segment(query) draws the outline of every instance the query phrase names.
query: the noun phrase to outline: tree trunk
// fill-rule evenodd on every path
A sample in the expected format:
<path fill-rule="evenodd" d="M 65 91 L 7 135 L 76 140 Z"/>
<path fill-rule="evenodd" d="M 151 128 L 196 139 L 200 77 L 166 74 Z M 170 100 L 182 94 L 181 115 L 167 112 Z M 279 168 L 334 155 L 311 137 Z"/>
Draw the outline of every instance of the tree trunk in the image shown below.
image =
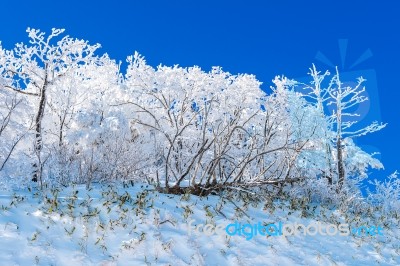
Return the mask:
<path fill-rule="evenodd" d="M 34 146 L 35 152 L 37 159 L 36 163 L 33 165 L 34 167 L 32 182 L 33 180 L 35 182 L 40 181 L 40 185 L 42 189 L 43 186 L 42 177 L 42 162 L 41 158 L 42 144 L 42 122 L 44 114 L 46 102 L 46 91 L 48 82 L 47 81 L 47 69 L 44 83 L 42 88 L 40 92 L 40 97 L 39 104 L 35 120 L 35 144 Z"/>
<path fill-rule="evenodd" d="M 332 179 L 333 173 L 332 175 L 331 160 L 331 151 L 330 147 L 328 143 L 327 142 L 325 147 L 326 149 L 325 151 L 327 168 L 325 174 L 326 179 L 327 178 L 329 186 L 330 185 L 332 185 Z M 327 140 L 327 137 L 326 138 Z"/>
<path fill-rule="evenodd" d="M 343 159 L 341 143 L 341 139 L 342 138 L 338 137 L 337 142 L 337 150 L 338 168 L 338 183 L 339 189 L 341 189 L 343 185 L 345 176 L 345 173 L 343 163 Z"/>

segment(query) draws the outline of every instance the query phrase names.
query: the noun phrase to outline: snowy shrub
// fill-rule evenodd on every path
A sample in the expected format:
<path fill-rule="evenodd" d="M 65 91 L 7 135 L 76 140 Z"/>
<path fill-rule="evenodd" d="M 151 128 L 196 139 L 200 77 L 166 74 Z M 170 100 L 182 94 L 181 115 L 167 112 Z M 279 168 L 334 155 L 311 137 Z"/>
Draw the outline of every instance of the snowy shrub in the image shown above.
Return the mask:
<path fill-rule="evenodd" d="M 305 178 L 307 164 L 302 166 L 296 161 L 307 156 L 302 152 L 316 150 L 321 133 L 316 108 L 307 103 L 301 96 L 290 90 L 290 81 L 284 78 L 275 78 L 276 87 L 271 95 L 267 96 L 260 88 L 260 83 L 251 75 L 232 75 L 219 68 L 213 68 L 208 74 L 197 67 L 188 68 L 159 66 L 157 70 L 147 65 L 143 57 L 137 54 L 127 59 L 129 64 L 124 89 L 126 96 L 122 97 L 120 104 L 127 106 L 128 114 L 133 114 L 133 120 L 140 132 L 149 132 L 147 142 L 142 150 L 151 150 L 158 146 L 153 164 L 154 182 L 159 186 L 176 189 L 182 186 L 195 188 L 209 189 L 221 186 L 258 186 L 268 184 L 283 183 Z"/>
<path fill-rule="evenodd" d="M 369 191 L 368 195 L 368 199 L 374 208 L 380 211 L 381 213 L 396 217 L 398 219 L 400 216 L 400 180 L 398 176 L 398 172 L 397 171 L 392 174 L 384 181 L 379 181 L 375 179 L 374 181 L 369 181 L 373 187 L 375 191 Z"/>
<path fill-rule="evenodd" d="M 38 30 L 28 28 L 29 44 L 17 44 L 13 50 L 0 49 L 0 175 L 8 182 L 24 176 L 24 184 L 31 180 L 44 184 L 68 186 L 74 183 L 106 182 L 124 180 L 139 180 L 154 184 L 159 190 L 170 193 L 207 194 L 227 189 L 262 190 L 277 195 L 283 191 L 291 197 L 330 203 L 350 209 L 358 195 L 360 182 L 367 177 L 366 172 L 369 167 L 382 168 L 382 163 L 355 145 L 352 139 L 381 129 L 386 125 L 375 122 L 362 129 L 357 129 L 351 107 L 368 99 L 364 95 L 364 79 L 360 78 L 354 87 L 343 86 L 338 71 L 326 85 L 324 81 L 330 72 L 320 73 L 314 66 L 310 70 L 311 84 L 304 84 L 279 76 L 275 78 L 269 94 L 261 90 L 261 84 L 254 75 L 244 74 L 233 75 L 216 66 L 207 72 L 198 67 L 160 66 L 155 68 L 147 64 L 143 56 L 137 53 L 128 57 L 126 73 L 121 72 L 121 66 L 106 55 L 99 56 L 95 53 L 100 46 L 66 36 L 62 37 L 64 30 L 53 29 L 49 36 Z M 327 113 L 329 105 L 334 113 Z M 393 181 L 387 186 L 394 187 Z"/>

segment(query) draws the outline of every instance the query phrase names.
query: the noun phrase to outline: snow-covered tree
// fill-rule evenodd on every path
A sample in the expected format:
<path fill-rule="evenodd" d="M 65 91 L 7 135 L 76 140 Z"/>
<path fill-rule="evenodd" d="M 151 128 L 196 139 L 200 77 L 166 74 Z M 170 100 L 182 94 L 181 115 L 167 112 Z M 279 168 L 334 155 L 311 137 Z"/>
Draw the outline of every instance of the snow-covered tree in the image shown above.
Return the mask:
<path fill-rule="evenodd" d="M 5 73 L 7 72 L 7 51 L 3 49 L 0 42 L 0 173 L 2 177 L 6 177 L 11 180 L 17 178 L 20 174 L 25 176 L 25 172 L 21 173 L 20 168 L 24 163 L 27 158 L 24 154 L 24 145 L 26 145 L 31 136 L 30 131 L 33 126 L 33 111 L 31 113 L 32 105 L 28 100 L 28 95 L 18 93 L 8 88 L 8 81 L 5 77 Z"/>
<path fill-rule="evenodd" d="M 92 180 L 100 180 L 99 176 L 92 172 L 98 172 L 99 168 L 113 168 L 117 165 L 111 166 L 101 161 L 105 154 L 110 156 L 115 150 L 100 152 L 103 146 L 112 141 L 111 136 L 107 136 L 107 130 L 114 127 L 109 127 L 107 121 L 115 120 L 114 115 L 120 112 L 110 105 L 119 90 L 119 66 L 106 55 L 96 59 L 96 64 L 90 64 L 79 66 L 75 72 L 71 72 L 67 77 L 56 83 L 54 92 L 48 95 L 48 108 L 46 112 L 46 118 L 43 123 L 48 141 L 48 157 L 53 157 L 47 167 L 47 176 L 52 179 L 63 183 L 74 182 L 83 182 L 89 185 Z M 119 132 L 121 139 L 124 135 L 124 129 L 119 125 Z M 64 169 L 68 165 L 72 166 L 68 172 Z M 124 156 L 127 160 L 132 157 Z M 125 117 L 118 117 L 119 121 Z M 120 143 L 122 147 L 127 143 Z M 115 177 L 110 175 L 109 180 Z M 54 165 L 59 165 L 58 169 Z"/>
<path fill-rule="evenodd" d="M 47 96 L 51 90 L 55 90 L 55 84 L 73 72 L 78 68 L 91 63 L 95 60 L 94 52 L 100 45 L 89 45 L 86 41 L 74 39 L 66 35 L 57 42 L 53 40 L 65 31 L 62 29 L 52 29 L 51 34 L 46 37 L 44 32 L 34 29 L 28 28 L 27 31 L 30 39 L 29 44 L 18 43 L 13 50 L 3 50 L 2 54 L 4 67 L 1 74 L 4 88 L 29 96 L 35 97 L 35 139 L 34 148 L 36 156 L 36 162 L 32 165 L 34 166 L 33 181 L 41 180 L 43 163 L 41 154 L 43 145 L 43 128 L 42 124 L 47 102 Z"/>
<path fill-rule="evenodd" d="M 29 113 L 29 107 L 24 96 L 20 97 L 17 93 L 5 90 L 0 90 L 0 172 L 4 169 L 7 163 L 11 159 L 13 154 L 18 150 L 18 146 L 28 134 L 30 129 L 32 128 L 32 120 Z"/>
<path fill-rule="evenodd" d="M 183 193 L 188 189 L 191 193 L 204 194 L 228 188 L 264 188 L 279 185 L 281 190 L 287 184 L 297 184 L 296 192 L 322 194 L 331 189 L 327 184 L 338 183 L 338 188 L 342 187 L 346 176 L 364 178 L 368 167 L 382 168 L 379 161 L 355 145 L 352 138 L 382 129 L 386 125 L 375 122 L 365 128 L 354 130 L 357 114 L 351 113 L 353 107 L 367 100 L 364 95 L 363 78 L 353 87 L 341 84 L 338 70 L 326 87 L 323 83 L 330 72 L 320 73 L 314 66 L 309 70 L 313 81 L 308 86 L 278 75 L 273 81 L 272 93 L 268 95 L 260 89 L 261 84 L 254 75 L 244 74 L 233 75 L 216 66 L 207 72 L 198 67 L 160 66 L 155 68 L 148 65 L 143 57 L 137 53 L 128 57 L 126 73 L 122 75 L 120 65 L 106 55 L 94 55 L 99 45 L 89 45 L 87 41 L 74 39 L 68 36 L 60 37 L 65 30 L 53 29 L 49 36 L 38 30 L 28 29 L 30 44 L 17 44 L 13 50 L 0 49 L 0 173 L 7 176 L 6 165 L 20 165 L 18 175 L 27 176 L 33 173 L 32 180 L 66 186 L 72 183 L 85 183 L 88 187 L 93 182 L 119 180 L 144 180 L 169 193 Z M 298 84 L 306 89 L 307 94 L 296 92 Z M 333 106 L 334 113 L 327 113 L 328 106 Z M 26 167 L 25 162 L 33 162 L 31 166 Z M 359 180 L 353 177 L 352 184 Z"/>
<path fill-rule="evenodd" d="M 301 177 L 298 171 L 298 161 L 304 149 L 312 149 L 310 143 L 317 130 L 317 120 L 312 117 L 316 109 L 305 102 L 300 96 L 290 92 L 285 80 L 276 81 L 277 88 L 273 95 L 267 96 L 260 88 L 260 83 L 251 75 L 232 75 L 216 67 L 207 73 L 196 67 L 188 68 L 159 66 L 157 70 L 147 65 L 143 57 L 137 54 L 128 59 L 129 64 L 124 87 L 125 96 L 121 98 L 119 105 L 126 108 L 139 132 L 148 132 L 147 147 L 142 146 L 143 150 L 154 154 L 153 173 L 158 186 L 163 185 L 169 190 L 179 191 L 182 186 L 189 186 L 195 190 L 199 188 L 206 189 L 221 186 L 256 186 L 268 184 L 291 182 Z"/>
<path fill-rule="evenodd" d="M 378 131 L 384 128 L 387 125 L 376 121 L 368 126 L 357 130 L 351 130 L 352 126 L 357 123 L 357 120 L 345 120 L 346 117 L 356 117 L 360 115 L 355 113 L 348 111 L 354 106 L 368 100 L 368 98 L 362 94 L 366 88 L 362 85 L 366 81 L 363 77 L 358 78 L 358 82 L 356 86 L 352 87 L 343 85 L 340 79 L 338 68 L 336 68 L 336 75 L 332 78 L 332 82 L 336 85 L 329 91 L 330 96 L 332 100 L 327 105 L 334 105 L 333 121 L 335 126 L 336 132 L 337 165 L 338 169 L 338 180 L 339 188 L 342 188 L 345 178 L 345 171 L 343 153 L 343 138 L 348 137 L 357 137 Z"/>
<path fill-rule="evenodd" d="M 314 64 L 310 70 L 309 74 L 313 79 L 310 85 L 306 84 L 303 85 L 307 85 L 303 88 L 309 91 L 305 96 L 313 102 L 315 103 L 320 115 L 323 119 L 321 121 L 321 127 L 324 131 L 323 137 L 321 139 L 323 147 L 324 145 L 325 150 L 321 158 L 325 159 L 324 165 L 320 168 L 322 172 L 324 177 L 327 178 L 329 184 L 332 185 L 333 183 L 333 175 L 335 171 L 333 170 L 332 145 L 332 137 L 333 137 L 330 125 L 330 120 L 326 115 L 325 108 L 329 99 L 329 92 L 332 88 L 333 83 L 332 82 L 326 87 L 323 86 L 323 82 L 326 77 L 330 75 L 330 71 L 327 71 L 322 74 L 316 68 Z"/>
<path fill-rule="evenodd" d="M 357 123 L 357 118 L 359 114 L 352 112 L 355 106 L 369 100 L 364 94 L 366 88 L 362 85 L 366 80 L 360 77 L 355 86 L 344 86 L 340 79 L 339 72 L 337 68 L 335 75 L 331 79 L 326 87 L 323 86 L 323 82 L 326 77 L 330 75 L 329 70 L 322 74 L 316 68 L 314 64 L 310 70 L 310 74 L 313 79 L 310 85 L 301 84 L 306 91 L 305 96 L 315 103 L 321 115 L 327 119 L 324 124 L 325 130 L 325 135 L 323 139 L 325 150 L 325 156 L 326 164 L 324 168 L 324 175 L 329 179 L 329 183 L 332 183 L 332 174 L 334 171 L 332 167 L 332 161 L 336 160 L 336 171 L 339 190 L 343 185 L 346 174 L 346 167 L 353 175 L 355 167 L 360 170 L 357 174 L 363 175 L 364 171 L 354 165 L 365 164 L 377 168 L 383 167 L 380 162 L 364 152 L 362 156 L 344 158 L 344 146 L 348 147 L 348 154 L 354 145 L 351 140 L 345 138 L 354 138 L 383 129 L 386 124 L 375 121 L 368 126 L 356 130 L 352 130 Z M 331 151 L 334 142 L 336 153 L 334 156 Z M 333 110 L 332 114 L 327 113 L 329 105 Z M 361 159 L 356 163 L 355 158 Z M 348 161 L 348 167 L 345 166 Z"/>

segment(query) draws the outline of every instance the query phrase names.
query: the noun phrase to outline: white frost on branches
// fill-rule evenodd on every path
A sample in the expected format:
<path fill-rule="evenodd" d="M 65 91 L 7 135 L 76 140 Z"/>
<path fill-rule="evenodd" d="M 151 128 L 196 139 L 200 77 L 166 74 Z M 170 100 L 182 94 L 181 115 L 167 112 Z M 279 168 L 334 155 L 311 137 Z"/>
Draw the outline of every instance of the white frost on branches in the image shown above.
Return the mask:
<path fill-rule="evenodd" d="M 29 44 L 19 43 L 11 51 L 0 46 L 0 171 L 4 181 L 24 177 L 18 181 L 21 186 L 33 177 L 44 183 L 67 186 L 73 183 L 90 183 L 117 180 L 143 180 L 167 189 L 190 187 L 194 189 L 216 189 L 226 187 L 259 188 L 268 185 L 279 187 L 289 184 L 305 190 L 309 189 L 321 195 L 338 184 L 351 186 L 354 182 L 343 182 L 350 179 L 359 180 L 365 178 L 369 167 L 383 168 L 380 162 L 354 144 L 352 139 L 384 128 L 386 124 L 375 122 L 363 129 L 356 129 L 357 115 L 351 112 L 352 108 L 367 100 L 365 96 L 364 78 L 359 78 L 355 87 L 344 86 L 337 71 L 328 84 L 323 84 L 330 72 L 320 73 L 314 65 L 310 70 L 311 84 L 302 84 L 279 75 L 273 81 L 272 93 L 268 95 L 260 89 L 261 84 L 254 75 L 245 74 L 233 75 L 216 66 L 207 72 L 196 66 L 187 68 L 161 65 L 155 68 L 147 64 L 143 56 L 137 53 L 128 57 L 126 72 L 121 72 L 120 65 L 106 55 L 96 55 L 99 44 L 91 45 L 86 41 L 64 36 L 64 29 L 55 29 L 48 35 L 39 30 L 28 28 Z M 388 191 L 397 198 L 396 183 L 391 181 Z M 295 91 L 297 85 L 306 89 L 301 93 Z M 328 106 L 333 106 L 334 113 L 327 113 Z"/>

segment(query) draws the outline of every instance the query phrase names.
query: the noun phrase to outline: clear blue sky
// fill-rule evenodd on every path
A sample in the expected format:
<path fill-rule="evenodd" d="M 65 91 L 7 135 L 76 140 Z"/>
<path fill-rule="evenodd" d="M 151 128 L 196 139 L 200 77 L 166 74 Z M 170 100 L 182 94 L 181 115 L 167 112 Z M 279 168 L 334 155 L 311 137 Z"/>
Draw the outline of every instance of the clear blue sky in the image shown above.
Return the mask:
<path fill-rule="evenodd" d="M 38 1 L 1 1 L 0 6 L 0 39 L 6 48 L 11 48 L 15 43 L 28 40 L 25 31 L 28 26 L 49 32 L 52 27 L 65 28 L 70 36 L 88 40 L 92 43 L 102 43 L 102 51 L 109 53 L 111 57 L 122 61 L 136 50 L 145 56 L 149 64 L 156 66 L 161 63 L 167 65 L 177 64 L 184 66 L 198 65 L 207 70 L 216 65 L 232 73 L 253 73 L 264 83 L 263 88 L 268 89 L 274 76 L 280 74 L 295 78 L 304 77 L 313 62 L 321 69 L 332 69 L 315 57 L 320 51 L 334 65 L 350 76 L 363 75 L 370 79 L 371 99 L 373 104 L 368 111 L 364 120 L 379 118 L 389 124 L 387 128 L 367 137 L 360 138 L 357 143 L 369 150 L 382 152 L 381 159 L 387 170 L 374 173 L 374 177 L 383 177 L 400 167 L 398 134 L 400 130 L 400 115 L 399 106 L 400 86 L 397 80 L 400 70 L 400 3 L 393 1 L 244 1 L 144 1 Z M 342 44 L 339 50 L 338 39 L 347 39 L 347 46 Z M 350 68 L 360 57 L 366 59 Z"/>

